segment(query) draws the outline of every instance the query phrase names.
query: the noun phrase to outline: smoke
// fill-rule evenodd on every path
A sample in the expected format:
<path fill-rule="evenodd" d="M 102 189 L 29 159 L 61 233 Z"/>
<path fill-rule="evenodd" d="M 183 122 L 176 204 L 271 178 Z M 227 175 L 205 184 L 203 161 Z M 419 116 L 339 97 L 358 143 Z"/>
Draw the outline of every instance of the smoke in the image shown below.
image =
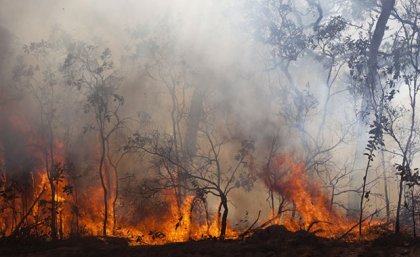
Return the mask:
<path fill-rule="evenodd" d="M 41 64 L 40 69 L 48 67 L 57 73 L 57 81 L 64 81 L 60 69 L 66 58 L 66 52 L 72 44 L 79 42 L 95 45 L 101 50 L 109 48 L 112 54 L 115 68 L 121 78 L 117 92 L 125 98 L 120 116 L 143 120 L 130 123 L 128 128 L 115 137 L 115 142 L 123 145 L 129 135 L 138 130 L 156 130 L 172 134 L 170 85 L 176 84 L 181 116 L 184 120 L 195 105 L 203 109 L 202 116 L 196 120 L 190 119 L 188 127 L 193 127 L 207 118 L 211 127 L 216 129 L 220 138 L 231 137 L 239 141 L 247 139 L 254 140 L 256 150 L 253 154 L 258 167 L 267 162 L 273 137 L 277 136 L 277 152 L 296 151 L 302 159 L 310 157 L 311 148 L 307 147 L 298 129 L 305 127 L 310 134 L 316 135 L 322 121 L 323 113 L 315 108 L 308 108 L 307 117 L 310 121 L 290 116 L 295 99 L 291 96 L 288 82 L 284 74 L 273 66 L 270 49 L 260 42 L 256 41 L 253 33 L 256 25 L 249 22 L 249 16 L 255 11 L 241 1 L 189 0 L 158 0 L 154 1 L 122 0 L 67 1 L 63 0 L 13 1 L 0 0 L 0 71 L 1 79 L 0 120 L 0 141 L 5 169 L 9 171 L 30 170 L 37 158 L 28 144 L 30 138 L 45 134 L 40 125 L 42 98 L 46 92 L 12 78 L 13 68 L 22 60 L 35 65 L 38 61 L 24 53 L 22 46 L 44 40 L 58 44 L 48 56 L 48 64 Z M 71 160 L 79 171 L 74 177 L 86 175 L 84 180 L 78 180 L 79 187 L 99 186 L 97 175 L 94 171 L 97 160 L 97 137 L 88 129 L 92 122 L 92 116 L 84 112 L 85 98 L 77 89 L 60 84 L 55 86 L 53 101 L 56 107 L 55 137 L 61 139 L 66 147 L 66 158 Z M 305 106 L 312 100 L 314 106 L 325 103 L 327 98 L 325 67 L 308 56 L 290 64 L 290 72 L 296 83 L 307 96 L 300 105 Z M 355 117 L 348 94 L 339 94 L 328 103 L 325 126 L 321 141 L 327 146 L 335 143 L 344 129 L 342 125 Z M 257 214 L 258 208 L 268 213 L 266 200 L 267 190 L 262 183 L 257 183 L 251 193 L 240 189 L 231 196 L 232 202 L 231 217 L 241 217 L 246 210 L 254 211 L 251 216 Z M 120 171 L 126 185 L 130 184 L 130 176 L 144 178 L 154 174 L 148 159 L 131 156 L 123 160 Z M 239 147 L 236 143 L 226 147 L 222 152 L 223 164 L 229 169 Z M 347 160 L 345 154 L 352 151 L 351 146 L 346 149 L 337 148 L 334 153 L 325 157 L 344 164 Z M 200 140 L 185 141 L 192 146 L 189 151 L 195 151 L 200 148 Z M 202 101 L 195 103 L 188 101 L 197 91 Z M 13 121 L 17 116 L 24 120 L 15 127 Z M 122 146 L 114 145 L 110 148 L 116 151 Z M 6 99 L 14 100 L 5 104 Z"/>

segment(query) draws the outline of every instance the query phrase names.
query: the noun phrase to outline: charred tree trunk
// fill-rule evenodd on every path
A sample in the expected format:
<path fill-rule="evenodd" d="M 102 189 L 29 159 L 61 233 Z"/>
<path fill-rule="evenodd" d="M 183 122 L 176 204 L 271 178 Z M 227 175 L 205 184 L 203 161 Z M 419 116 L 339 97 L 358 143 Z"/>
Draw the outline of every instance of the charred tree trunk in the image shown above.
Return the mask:
<path fill-rule="evenodd" d="M 58 183 L 58 179 L 59 179 L 54 166 L 54 140 L 52 128 L 51 117 L 47 117 L 48 121 L 47 122 L 47 132 L 48 130 L 47 140 L 48 144 L 45 150 L 45 162 L 47 175 L 49 182 L 51 193 L 51 225 L 50 223 L 51 231 L 51 240 L 57 240 L 57 212 L 56 191 L 56 187 L 55 183 L 59 184 Z"/>
<path fill-rule="evenodd" d="M 103 219 L 103 236 L 107 236 L 108 211 L 108 192 L 106 178 L 106 173 L 107 173 L 105 165 L 105 158 L 106 152 L 105 139 L 103 127 L 101 127 L 100 132 L 100 137 L 101 143 L 100 141 L 101 146 L 100 159 L 99 163 L 98 172 L 100 176 L 100 180 L 103 191 L 104 216 Z"/>
<path fill-rule="evenodd" d="M 381 0 L 382 5 L 380 14 L 377 22 L 375 28 L 371 41 L 369 48 L 368 65 L 368 84 L 371 98 L 373 99 L 375 94 L 376 77 L 378 68 L 378 59 L 377 61 L 380 46 L 382 42 L 386 28 L 387 23 L 395 4 L 395 0 Z"/>
<path fill-rule="evenodd" d="M 402 198 L 402 194 L 404 186 L 403 172 L 401 172 L 399 183 L 398 192 L 398 198 L 396 214 L 395 228 L 395 232 L 397 235 L 400 231 L 400 213 Z M 405 157 L 404 158 L 402 166 L 403 167 L 405 167 L 406 164 Z"/>
<path fill-rule="evenodd" d="M 358 136 L 359 140 L 357 142 L 354 165 L 353 169 L 357 171 L 362 170 L 364 165 L 362 164 L 363 160 L 363 151 L 365 143 L 361 143 L 366 140 L 362 135 L 367 128 L 366 125 L 367 116 L 369 112 L 375 104 L 375 95 L 376 81 L 378 66 L 378 56 L 379 48 L 382 42 L 386 27 L 387 22 L 389 18 L 396 0 L 382 0 L 381 12 L 375 27 L 369 48 L 367 67 L 368 71 L 367 78 L 367 84 L 362 94 L 361 114 L 359 114 L 358 129 Z M 351 199 L 357 199 L 357 195 L 349 195 L 348 210 L 350 216 L 356 216 L 358 211 L 362 211 L 358 209 L 357 202 Z M 358 183 L 359 176 L 353 175 L 350 178 L 350 189 L 358 187 L 356 183 Z"/>
<path fill-rule="evenodd" d="M 269 189 L 270 205 L 271 205 L 270 208 L 271 206 L 272 218 L 276 217 L 275 216 L 275 212 L 274 199 L 274 193 L 272 189 Z"/>
<path fill-rule="evenodd" d="M 59 238 L 61 241 L 64 237 L 63 230 L 63 219 L 62 217 L 63 211 L 60 211 L 59 218 Z"/>
<path fill-rule="evenodd" d="M 221 201 L 221 205 L 222 205 L 224 210 L 223 211 L 221 223 L 221 229 L 219 238 L 220 240 L 224 240 L 225 238 L 227 226 L 228 208 L 228 206 L 227 197 L 223 194 L 222 193 L 220 197 Z"/>
<path fill-rule="evenodd" d="M 416 212 L 415 213 L 416 207 L 416 203 L 414 193 L 414 187 L 412 187 L 411 190 L 411 194 L 412 208 L 411 213 L 413 225 L 413 236 L 415 239 L 417 235 L 416 234 L 416 216 L 415 218 Z"/>
<path fill-rule="evenodd" d="M 112 232 L 115 236 L 116 233 L 117 225 L 117 211 L 116 204 L 118 200 L 119 194 L 119 179 L 117 167 L 118 164 L 114 164 L 111 160 L 108 156 L 110 164 L 111 165 L 114 172 L 115 187 L 114 196 L 112 202 L 112 208 L 113 224 L 113 228 Z"/>
<path fill-rule="evenodd" d="M 271 162 L 276 150 L 276 145 L 278 137 L 278 135 L 275 135 L 272 140 L 269 154 L 267 162 L 265 168 L 268 175 L 267 179 L 269 180 L 270 187 L 269 185 L 268 189 L 269 199 L 269 203 L 271 210 L 272 214 L 272 218 L 276 217 L 275 212 L 274 193 L 273 189 L 275 181 L 275 175 L 271 170 Z M 281 208 L 281 206 L 278 207 Z"/>
<path fill-rule="evenodd" d="M 329 210 L 332 211 L 334 203 L 335 189 L 335 185 L 332 185 L 332 187 L 330 199 L 330 205 Z"/>
<path fill-rule="evenodd" d="M 409 159 L 409 148 L 411 151 L 412 144 L 413 144 L 412 140 L 416 122 L 416 102 L 417 90 L 414 90 L 412 94 L 410 93 L 411 103 L 410 103 L 412 110 L 411 116 L 411 120 L 410 133 L 405 145 L 405 147 L 403 151 L 403 157 L 402 168 L 400 176 L 398 200 L 397 209 L 395 228 L 395 233 L 399 233 L 400 231 L 400 215 L 402 196 L 402 192 L 404 188 L 404 177 L 406 173 L 411 173 L 410 165 L 411 161 Z"/>
<path fill-rule="evenodd" d="M 388 183 L 386 171 L 385 159 L 384 155 L 384 151 L 382 148 L 381 153 L 383 174 L 384 184 L 384 193 L 386 208 L 386 214 L 387 222 L 391 221 L 390 220 L 390 205 L 388 189 Z"/>
<path fill-rule="evenodd" d="M 363 201 L 365 197 L 366 187 L 367 178 L 368 174 L 368 171 L 370 167 L 371 162 L 373 159 L 373 157 L 371 157 L 373 152 L 373 150 L 371 150 L 368 157 L 368 161 L 366 166 L 365 173 L 363 178 L 362 193 L 360 199 L 360 204 L 359 209 L 360 207 L 359 220 L 359 236 L 363 235 L 362 234 L 363 208 Z"/>
<path fill-rule="evenodd" d="M 117 218 L 116 203 L 118 199 L 118 193 L 119 195 L 118 189 L 119 191 L 118 187 L 118 183 L 116 183 L 116 187 L 115 194 L 114 198 L 112 202 L 113 214 L 113 232 L 114 236 L 116 234 L 117 224 Z"/>
<path fill-rule="evenodd" d="M 411 173 L 410 165 L 411 161 L 409 159 L 409 149 L 411 149 L 413 143 L 412 141 L 415 128 L 416 120 L 416 100 L 418 89 L 414 89 L 412 93 L 410 92 L 411 103 L 410 103 L 412 111 L 411 116 L 411 120 L 410 133 L 406 142 L 405 147 L 403 151 L 403 157 L 402 168 L 400 176 L 398 200 L 397 209 L 395 228 L 395 233 L 400 233 L 400 214 L 402 197 L 402 193 L 404 186 L 404 177 L 407 172 Z"/>
<path fill-rule="evenodd" d="M 380 46 L 383 40 L 384 35 L 386 28 L 386 26 L 392 11 L 395 4 L 395 0 L 381 0 L 382 5 L 380 14 L 378 20 L 376 24 L 369 48 L 369 51 L 367 65 L 368 72 L 367 76 L 368 94 L 364 96 L 365 101 L 368 95 L 370 100 L 370 104 L 374 109 L 377 113 L 377 117 L 379 118 L 379 122 L 381 122 L 384 102 L 383 100 L 384 96 L 381 96 L 379 106 L 377 106 L 376 99 L 376 89 L 378 69 L 378 55 Z M 360 198 L 360 202 L 359 231 L 359 236 L 363 235 L 362 234 L 363 205 L 363 201 L 365 197 L 366 183 L 369 168 L 372 160 L 372 155 L 373 151 L 371 148 L 368 158 L 368 162 L 366 166 L 365 173 L 363 179 L 362 194 Z"/>
<path fill-rule="evenodd" d="M 349 188 L 347 207 L 347 215 L 354 218 L 358 217 L 359 213 L 359 209 L 360 203 L 358 200 L 360 196 L 360 192 L 356 192 L 359 190 L 354 190 L 360 187 L 360 180 L 362 177 L 363 171 L 365 166 L 364 149 L 366 145 L 367 137 L 365 133 L 366 127 L 367 129 L 364 119 L 363 114 L 360 114 L 357 122 L 357 126 L 356 137 L 357 137 L 356 148 L 354 154 L 354 159 L 352 167 L 352 171 L 349 176 Z M 362 99 L 362 110 L 365 110 L 367 107 L 367 100 Z"/>
<path fill-rule="evenodd" d="M 220 226 L 221 210 L 222 208 L 222 201 L 220 201 L 217 211 L 217 226 Z"/>
<path fill-rule="evenodd" d="M 55 196 L 55 188 L 54 181 L 50 179 L 51 198 L 51 225 L 50 223 L 51 231 L 51 238 L 52 240 L 56 240 L 57 238 L 57 226 L 56 228 L 57 220 L 57 214 Z"/>
<path fill-rule="evenodd" d="M 74 188 L 74 204 L 72 207 L 72 211 L 74 219 L 74 224 L 73 222 L 71 223 L 75 225 L 71 227 L 74 235 L 79 236 L 79 213 L 78 196 L 78 191 L 76 185 Z M 75 231 L 73 231 L 73 227 L 75 227 Z"/>

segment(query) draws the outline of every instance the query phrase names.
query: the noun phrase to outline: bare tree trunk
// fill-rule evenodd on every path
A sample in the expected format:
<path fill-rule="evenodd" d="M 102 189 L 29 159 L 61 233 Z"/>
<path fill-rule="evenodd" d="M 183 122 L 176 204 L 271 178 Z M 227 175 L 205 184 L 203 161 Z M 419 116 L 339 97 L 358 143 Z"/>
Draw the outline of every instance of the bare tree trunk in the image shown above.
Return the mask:
<path fill-rule="evenodd" d="M 50 223 L 51 231 L 51 236 L 52 240 L 56 240 L 57 238 L 57 226 L 56 228 L 57 220 L 56 202 L 55 199 L 55 188 L 54 181 L 51 179 L 50 178 L 49 185 L 50 183 L 51 195 L 51 225 Z"/>
<path fill-rule="evenodd" d="M 228 205 L 226 196 L 223 194 L 221 194 L 221 203 L 223 207 L 224 211 L 223 212 L 221 224 L 221 228 L 219 240 L 224 240 L 226 233 L 227 225 L 228 209 Z"/>
<path fill-rule="evenodd" d="M 100 133 L 101 145 L 101 149 L 99 166 L 98 170 L 100 177 L 101 184 L 103 191 L 103 201 L 104 207 L 103 228 L 103 236 L 107 235 L 108 212 L 108 196 L 107 183 L 105 180 L 104 173 L 108 172 L 103 170 L 106 169 L 105 164 L 105 157 L 106 151 L 104 133 L 103 129 L 102 127 Z"/>
<path fill-rule="evenodd" d="M 116 216 L 117 211 L 116 209 L 116 205 L 119 195 L 119 184 L 118 173 L 116 165 L 113 165 L 114 174 L 115 184 L 115 194 L 112 202 L 113 214 L 113 233 L 115 236 L 117 225 L 117 221 Z"/>
<path fill-rule="evenodd" d="M 390 204 L 388 190 L 388 184 L 386 170 L 385 159 L 384 155 L 384 151 L 382 148 L 381 152 L 382 164 L 384 184 L 384 193 L 386 208 L 386 212 L 387 222 L 391 221 L 390 220 Z"/>
<path fill-rule="evenodd" d="M 218 214 L 217 219 L 217 226 L 218 226 L 220 225 L 221 211 L 223 204 L 222 206 L 222 201 L 220 201 L 217 211 L 217 216 Z"/>
<path fill-rule="evenodd" d="M 274 193 L 272 189 L 269 189 L 269 195 L 271 204 L 270 204 L 271 206 L 272 218 L 276 217 L 275 216 L 275 212 L 274 208 L 275 210 L 274 201 Z"/>
<path fill-rule="evenodd" d="M 377 61 L 379 49 L 383 39 L 386 28 L 386 26 L 392 11 L 395 4 L 395 0 L 381 0 L 382 5 L 380 14 L 377 22 L 375 28 L 371 41 L 369 48 L 368 65 L 368 85 L 371 92 L 371 97 L 374 98 L 374 93 L 376 82 L 376 77 L 378 66 L 378 59 Z"/>
<path fill-rule="evenodd" d="M 63 231 L 63 221 L 62 217 L 63 211 L 60 211 L 59 218 L 59 239 L 62 240 L 64 236 Z"/>
<path fill-rule="evenodd" d="M 377 21 L 373 35 L 369 47 L 369 53 L 367 66 L 368 70 L 367 78 L 369 94 L 372 106 L 376 108 L 376 100 L 375 96 L 376 90 L 378 67 L 378 57 L 379 49 L 383 39 L 386 28 L 386 26 L 392 11 L 395 4 L 395 0 L 381 0 L 382 5 L 381 8 L 381 12 Z M 371 161 L 371 157 L 373 150 L 371 149 L 363 180 L 362 194 L 360 198 L 360 205 L 359 228 L 359 236 L 363 235 L 362 234 L 363 207 L 363 198 L 365 197 L 366 181 Z M 382 119 L 383 105 L 383 96 L 381 97 L 379 109 L 375 110 L 379 112 L 379 119 Z M 365 94 L 364 98 L 368 97 Z"/>
<path fill-rule="evenodd" d="M 395 233 L 397 233 L 397 235 L 400 231 L 400 213 L 402 198 L 402 193 L 404 185 L 403 175 L 401 173 L 400 178 L 398 192 L 398 199 L 396 215 L 395 228 Z M 405 159 L 404 157 L 403 166 L 404 167 L 405 165 Z"/>
<path fill-rule="evenodd" d="M 414 187 L 412 187 L 411 190 L 412 209 L 412 213 L 410 214 L 412 214 L 413 230 L 413 237 L 416 238 L 416 220 L 415 216 L 416 204 L 414 194 Z"/>
<path fill-rule="evenodd" d="M 47 175 L 49 182 L 51 193 L 51 225 L 50 223 L 51 231 L 51 239 L 56 241 L 57 237 L 57 213 L 56 192 L 55 179 L 59 179 L 54 177 L 57 175 L 55 174 L 54 165 L 54 154 L 53 135 L 51 125 L 52 124 L 48 123 L 48 129 L 49 133 L 48 138 L 49 143 L 48 144 L 49 149 L 45 149 L 45 163 L 46 167 Z"/>
<path fill-rule="evenodd" d="M 267 162 L 265 167 L 267 172 L 269 181 L 270 183 L 270 187 L 268 188 L 269 192 L 269 198 L 270 200 L 269 205 L 271 205 L 272 217 L 273 219 L 275 216 L 275 210 L 274 195 L 273 186 L 272 186 L 275 182 L 275 178 L 273 173 L 272 173 L 270 169 L 271 167 L 271 162 L 274 154 L 276 150 L 276 145 L 278 137 L 278 135 L 275 135 L 272 140 L 269 154 Z"/>
<path fill-rule="evenodd" d="M 411 122 L 410 133 L 405 146 L 403 153 L 403 158 L 401 174 L 400 176 L 399 191 L 398 197 L 397 212 L 396 218 L 395 233 L 399 233 L 400 231 L 400 213 L 402 197 L 402 193 L 404 186 L 404 177 L 405 173 L 410 172 L 411 172 L 409 165 L 410 165 L 409 157 L 408 155 L 410 144 L 412 144 L 412 139 L 415 125 L 416 115 L 416 96 L 417 94 L 415 90 L 412 97 L 411 95 L 412 100 L 411 105 L 412 110 L 411 117 Z"/>
<path fill-rule="evenodd" d="M 329 210 L 332 211 L 334 202 L 335 191 L 335 187 L 333 184 L 332 188 L 330 200 L 330 205 Z"/>
<path fill-rule="evenodd" d="M 365 173 L 363 179 L 362 193 L 360 199 L 360 203 L 359 226 L 359 236 L 363 235 L 362 234 L 362 230 L 363 212 L 363 201 L 365 197 L 366 185 L 367 178 L 369 167 L 370 169 L 370 164 L 372 160 L 372 154 L 373 150 L 371 150 L 369 155 L 368 157 L 368 161 L 366 166 Z"/>
<path fill-rule="evenodd" d="M 365 124 L 364 118 L 362 113 L 358 118 L 356 135 L 357 139 L 352 170 L 349 177 L 349 188 L 347 207 L 347 215 L 355 218 L 358 216 L 360 203 L 358 200 L 361 194 L 354 189 L 360 188 L 360 180 L 362 176 L 366 159 L 365 159 L 363 154 L 365 146 L 366 146 L 367 136 L 365 132 L 367 128 Z M 361 109 L 364 111 L 367 107 L 367 100 L 362 99 L 362 104 Z"/>
<path fill-rule="evenodd" d="M 16 204 L 16 200 L 14 197 L 13 201 L 12 216 L 12 221 L 11 230 L 12 232 L 15 228 L 15 225 L 17 225 L 17 217 L 16 206 L 17 208 Z"/>

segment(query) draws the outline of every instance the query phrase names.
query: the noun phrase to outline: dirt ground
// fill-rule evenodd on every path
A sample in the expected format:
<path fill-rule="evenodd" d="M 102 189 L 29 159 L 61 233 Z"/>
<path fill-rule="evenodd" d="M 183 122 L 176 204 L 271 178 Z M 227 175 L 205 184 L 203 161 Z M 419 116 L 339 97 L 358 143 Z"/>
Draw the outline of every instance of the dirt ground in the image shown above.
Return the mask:
<path fill-rule="evenodd" d="M 211 240 L 195 241 L 157 246 L 128 246 L 127 242 L 123 239 L 110 238 L 104 239 L 90 237 L 53 242 L 33 241 L 18 242 L 14 241 L 0 241 L 0 256 L 66 257 L 97 256 L 123 257 L 127 256 L 152 257 L 203 257 L 218 256 L 233 257 L 272 257 L 276 256 L 287 257 L 299 256 L 304 257 L 365 257 L 384 256 L 395 257 L 399 256 L 420 257 L 420 238 L 413 239 L 403 235 L 385 235 L 373 241 L 349 242 L 320 238 L 303 232 L 293 233 L 275 227 L 255 233 L 252 237 L 242 240 L 229 240 L 225 241 Z"/>

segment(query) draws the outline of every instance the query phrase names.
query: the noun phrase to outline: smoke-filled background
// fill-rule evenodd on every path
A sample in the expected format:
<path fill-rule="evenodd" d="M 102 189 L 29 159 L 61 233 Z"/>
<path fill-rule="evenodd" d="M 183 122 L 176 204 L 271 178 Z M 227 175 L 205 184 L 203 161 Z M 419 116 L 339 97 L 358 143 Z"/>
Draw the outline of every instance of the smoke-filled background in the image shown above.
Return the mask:
<path fill-rule="evenodd" d="M 352 216 L 359 215 L 361 198 L 364 211 L 389 220 L 395 216 L 399 178 L 393 165 L 402 161 L 396 138 L 406 139 L 404 112 L 408 92 L 396 83 L 386 97 L 399 93 L 387 114 L 395 118 L 395 134 L 391 135 L 386 150 L 378 151 L 371 164 L 363 153 L 369 152 L 370 121 L 377 110 L 362 99 L 367 96 L 357 75 L 363 76 L 363 54 L 368 47 L 369 14 L 377 12 L 374 1 L 216 1 L 209 0 L 105 1 L 42 1 L 1 1 L 0 20 L 0 151 L 3 193 L 8 188 L 22 194 L 13 204 L 23 206 L 11 211 L 15 224 L 1 228 L 5 234 L 15 231 L 21 216 L 32 209 L 42 186 L 47 187 L 45 204 L 58 214 L 45 214 L 52 230 L 62 228 L 68 233 L 98 233 L 103 230 L 116 234 L 125 226 L 148 229 L 151 219 L 173 208 L 180 211 L 191 196 L 197 198 L 197 219 L 219 214 L 221 227 L 225 215 L 231 227 L 243 229 L 256 219 L 266 220 L 288 212 L 293 219 L 306 224 L 312 222 L 303 212 L 307 211 L 297 196 L 305 190 L 329 212 Z M 403 163 L 415 167 L 416 132 L 414 133 L 410 160 Z M 292 170 L 296 167 L 283 159 L 293 159 L 298 165 L 299 177 Z M 398 30 L 399 25 L 391 22 L 389 35 Z M 363 186 L 366 164 L 370 172 Z M 294 184 L 298 178 L 309 185 Z M 381 65 L 386 66 L 389 60 L 382 60 Z M 384 51 L 393 50 L 385 44 Z"/>

